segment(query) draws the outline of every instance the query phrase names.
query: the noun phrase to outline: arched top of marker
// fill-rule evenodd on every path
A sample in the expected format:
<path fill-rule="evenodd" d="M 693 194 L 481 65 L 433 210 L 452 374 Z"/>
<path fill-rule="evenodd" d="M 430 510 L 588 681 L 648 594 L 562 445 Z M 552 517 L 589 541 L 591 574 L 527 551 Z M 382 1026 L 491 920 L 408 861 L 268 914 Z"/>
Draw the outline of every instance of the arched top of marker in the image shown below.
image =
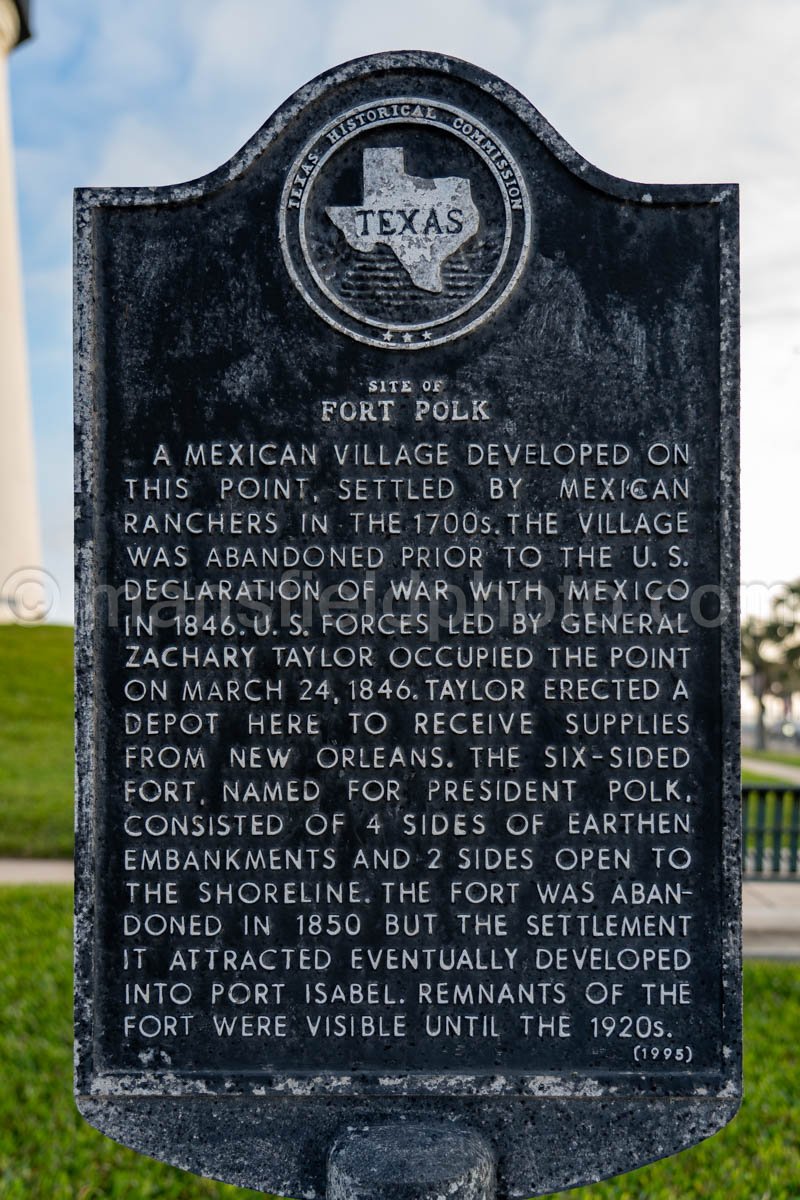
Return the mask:
<path fill-rule="evenodd" d="M 619 200 L 647 205 L 716 203 L 737 194 L 737 184 L 650 184 L 631 181 L 609 174 L 587 161 L 578 151 L 574 150 L 523 94 L 500 78 L 464 60 L 429 51 L 391 51 L 357 58 L 322 73 L 294 92 L 229 161 L 205 175 L 186 182 L 154 187 L 86 187 L 74 189 L 77 206 L 177 204 L 199 200 L 236 181 L 309 109 L 329 101 L 336 92 L 359 81 L 378 88 L 383 96 L 391 95 L 394 78 L 416 72 L 436 84 L 443 99 L 447 96 L 447 79 L 472 86 L 516 116 L 525 128 L 569 171 L 591 187 Z"/>

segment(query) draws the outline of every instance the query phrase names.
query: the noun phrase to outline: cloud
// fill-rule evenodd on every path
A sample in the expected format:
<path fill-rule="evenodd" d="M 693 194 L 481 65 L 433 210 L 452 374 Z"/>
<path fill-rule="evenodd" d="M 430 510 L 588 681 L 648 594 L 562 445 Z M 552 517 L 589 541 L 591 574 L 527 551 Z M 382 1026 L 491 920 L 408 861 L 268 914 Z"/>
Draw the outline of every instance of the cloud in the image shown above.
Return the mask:
<path fill-rule="evenodd" d="M 191 131 L 192 136 L 180 140 L 151 117 L 137 114 L 126 114 L 115 119 L 111 125 L 99 156 L 84 184 L 95 186 L 155 186 L 185 181 L 199 175 L 198 162 L 201 155 L 202 130 Z"/>
<path fill-rule="evenodd" d="M 85 98 L 96 104 L 105 103 L 113 109 L 135 95 L 146 104 L 149 96 L 154 103 L 160 93 L 179 84 L 185 65 L 184 41 L 173 3 L 163 3 L 158 0 L 138 0 L 137 4 L 122 0 L 103 0 L 83 6 L 84 37 L 79 47 L 80 71 L 80 90 Z"/>
<path fill-rule="evenodd" d="M 519 21 L 511 15 L 506 4 L 483 0 L 461 0 L 457 7 L 424 0 L 406 0 L 401 4 L 378 4 L 365 0 L 346 0 L 329 8 L 331 18 L 325 42 L 330 64 L 377 51 L 409 49 L 430 49 L 478 62 L 490 69 L 497 69 L 494 65 L 508 61 L 519 36 Z"/>
<path fill-rule="evenodd" d="M 225 4 L 202 4 L 183 0 L 180 5 L 182 30 L 191 55 L 189 86 L 192 97 L 204 103 L 219 101 L 221 95 L 249 93 L 253 97 L 268 95 L 280 89 L 282 80 L 292 77 L 299 58 L 314 58 L 313 47 L 324 7 L 311 0 L 274 0 L 270 3 L 260 3 L 253 0 L 226 0 Z M 262 122 L 270 113 L 266 111 L 262 115 Z M 303 36 L 298 45 L 298 33 Z"/>
<path fill-rule="evenodd" d="M 604 154 L 603 168 L 618 174 L 643 177 L 651 182 L 705 180 L 713 169 L 721 179 L 770 163 L 791 144 L 800 102 L 794 83 L 797 38 L 800 33 L 800 8 L 783 0 L 763 0 L 757 7 L 740 0 L 674 0 L 670 3 L 640 4 L 625 19 L 594 26 L 587 37 L 586 4 L 548 4 L 542 27 L 547 36 L 529 39 L 523 81 L 530 91 L 542 84 L 563 104 L 581 117 L 581 138 L 590 137 L 594 151 Z"/>

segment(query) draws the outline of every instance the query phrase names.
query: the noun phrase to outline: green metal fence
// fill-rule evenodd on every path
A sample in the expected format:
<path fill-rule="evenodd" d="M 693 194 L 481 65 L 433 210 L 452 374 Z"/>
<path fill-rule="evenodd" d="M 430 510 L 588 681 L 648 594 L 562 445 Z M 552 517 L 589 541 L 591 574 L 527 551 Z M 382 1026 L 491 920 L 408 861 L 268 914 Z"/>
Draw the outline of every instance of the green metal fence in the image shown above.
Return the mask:
<path fill-rule="evenodd" d="M 742 788 L 743 845 L 744 849 L 744 874 L 747 879 L 800 879 L 800 787 L 777 785 L 749 785 Z"/>

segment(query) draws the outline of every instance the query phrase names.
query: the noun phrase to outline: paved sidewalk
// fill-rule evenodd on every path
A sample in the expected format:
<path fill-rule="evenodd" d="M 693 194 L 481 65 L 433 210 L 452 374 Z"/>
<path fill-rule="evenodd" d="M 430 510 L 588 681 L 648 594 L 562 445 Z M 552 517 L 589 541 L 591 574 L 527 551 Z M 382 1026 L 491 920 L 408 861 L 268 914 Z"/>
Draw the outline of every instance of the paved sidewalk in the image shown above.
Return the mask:
<path fill-rule="evenodd" d="M 749 882 L 744 885 L 743 900 L 744 952 L 746 956 L 768 958 L 800 958 L 800 879 L 794 882 Z"/>
<path fill-rule="evenodd" d="M 759 777 L 774 778 L 790 785 L 800 785 L 800 767 L 789 764 L 783 764 L 777 761 L 751 757 L 744 754 L 741 759 L 741 768 Z"/>
<path fill-rule="evenodd" d="M 800 958 L 800 878 L 795 882 L 749 882 L 744 885 L 743 898 L 744 954 L 749 957 L 772 958 Z M 0 859 L 0 885 L 33 883 L 54 884 L 71 884 L 73 880 L 72 863 L 68 861 L 36 859 Z"/>
<path fill-rule="evenodd" d="M 73 865 L 72 860 L 0 858 L 0 884 L 73 884 Z"/>

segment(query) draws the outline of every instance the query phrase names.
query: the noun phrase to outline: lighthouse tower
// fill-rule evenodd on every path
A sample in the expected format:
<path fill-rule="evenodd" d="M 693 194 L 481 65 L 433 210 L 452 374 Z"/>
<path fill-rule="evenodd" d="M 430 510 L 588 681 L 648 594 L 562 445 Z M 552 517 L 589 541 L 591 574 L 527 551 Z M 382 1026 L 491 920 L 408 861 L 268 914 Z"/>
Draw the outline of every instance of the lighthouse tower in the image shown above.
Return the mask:
<path fill-rule="evenodd" d="M 14 176 L 7 59 L 13 48 L 30 36 L 28 0 L 0 0 L 0 622 L 17 621 L 29 623 L 45 616 L 45 600 L 41 567 L 41 546 L 35 480 L 34 456 Z"/>

